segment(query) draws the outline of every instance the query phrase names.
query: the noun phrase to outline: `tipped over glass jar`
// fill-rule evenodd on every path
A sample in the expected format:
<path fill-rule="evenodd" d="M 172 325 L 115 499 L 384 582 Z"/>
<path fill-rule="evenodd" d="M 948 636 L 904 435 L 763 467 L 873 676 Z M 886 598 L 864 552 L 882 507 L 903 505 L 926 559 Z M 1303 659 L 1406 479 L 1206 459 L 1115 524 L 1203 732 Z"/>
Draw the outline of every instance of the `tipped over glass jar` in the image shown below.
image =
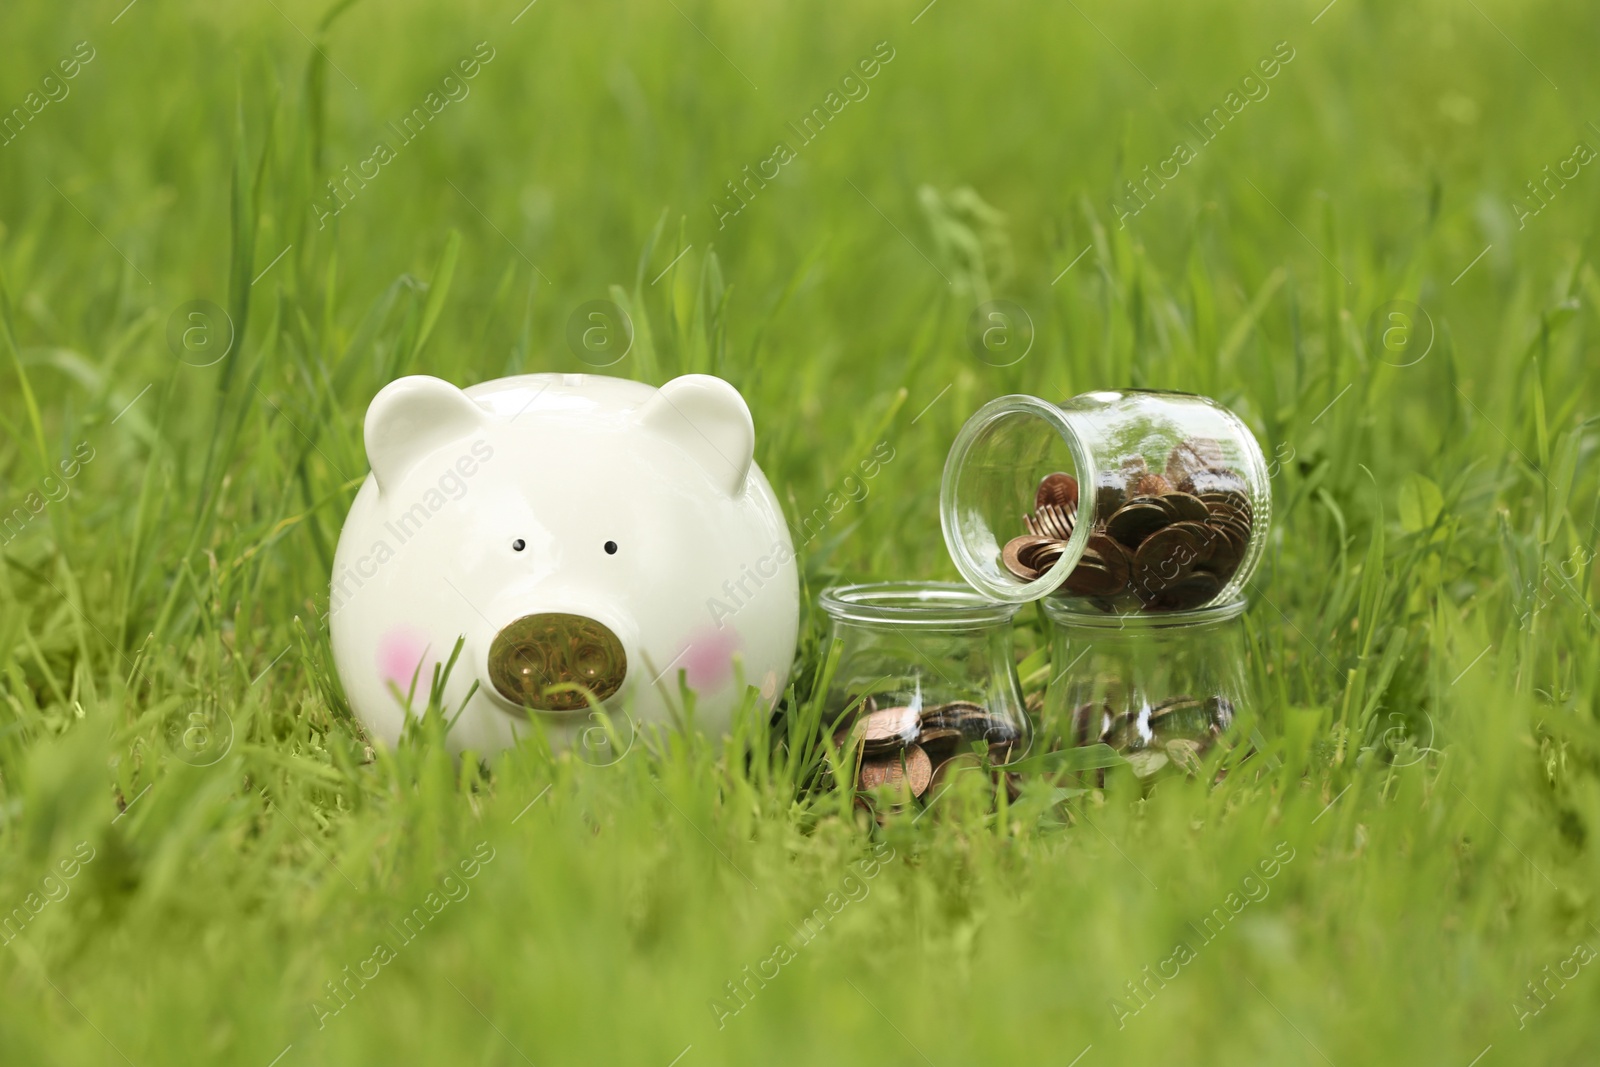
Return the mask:
<path fill-rule="evenodd" d="M 1267 465 L 1253 434 L 1231 411 L 1202 396 L 1131 390 L 1088 393 L 1059 404 L 1024 395 L 1003 396 L 985 405 L 964 425 L 948 455 L 941 490 L 941 524 L 952 559 L 971 586 L 998 601 L 1025 602 L 1049 595 L 1069 602 L 1075 610 L 1119 614 L 1191 611 L 1239 599 L 1260 557 L 1271 515 Z"/>

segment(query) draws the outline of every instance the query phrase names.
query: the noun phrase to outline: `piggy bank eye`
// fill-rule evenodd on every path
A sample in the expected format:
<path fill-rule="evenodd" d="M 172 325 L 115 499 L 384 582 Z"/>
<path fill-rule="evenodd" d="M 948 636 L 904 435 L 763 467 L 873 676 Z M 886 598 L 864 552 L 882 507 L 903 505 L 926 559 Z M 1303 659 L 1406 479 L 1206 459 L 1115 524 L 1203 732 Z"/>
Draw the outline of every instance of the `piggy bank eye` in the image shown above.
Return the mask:
<path fill-rule="evenodd" d="M 615 541 L 608 541 L 604 545 L 605 552 L 609 555 L 615 555 L 618 551 L 619 547 Z"/>
<path fill-rule="evenodd" d="M 518 538 L 512 542 L 511 548 L 516 552 L 521 552 L 526 548 L 526 543 L 524 539 Z"/>

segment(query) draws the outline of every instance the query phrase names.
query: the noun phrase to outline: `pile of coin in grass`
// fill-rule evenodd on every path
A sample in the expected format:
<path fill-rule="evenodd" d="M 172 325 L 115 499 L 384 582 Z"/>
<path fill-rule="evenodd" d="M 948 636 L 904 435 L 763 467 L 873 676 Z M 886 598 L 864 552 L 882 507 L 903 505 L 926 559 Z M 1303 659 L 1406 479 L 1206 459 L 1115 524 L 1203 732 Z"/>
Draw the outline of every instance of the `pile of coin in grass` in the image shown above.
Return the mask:
<path fill-rule="evenodd" d="M 1105 610 L 1177 611 L 1197 608 L 1213 600 L 1240 566 L 1251 538 L 1254 516 L 1243 477 L 1223 463 L 1220 447 L 1213 441 L 1189 440 L 1173 448 L 1163 472 L 1150 471 L 1141 456 L 1097 477 L 1093 525 L 1083 554 L 1056 594 L 1086 598 Z M 1037 487 L 1034 512 L 1023 518 L 1028 532 L 1007 542 L 1001 559 L 1007 570 L 1024 581 L 1036 580 L 1060 559 L 1074 530 L 1079 502 L 1079 484 L 1070 474 L 1052 473 Z"/>
<path fill-rule="evenodd" d="M 960 701 L 931 705 L 878 708 L 872 697 L 867 697 L 854 720 L 840 725 L 833 738 L 841 752 L 853 752 L 858 806 L 874 812 L 879 819 L 930 802 L 961 773 L 988 773 L 998 785 L 1002 778 L 1014 800 L 1020 783 L 1003 768 L 1022 736 L 1015 724 L 978 704 Z"/>
<path fill-rule="evenodd" d="M 1202 759 L 1222 739 L 1234 722 L 1234 706 L 1226 697 L 1175 696 L 1153 704 L 1141 700 L 1139 707 L 1120 712 L 1104 701 L 1083 703 L 1072 710 L 1070 743 L 1080 746 L 1098 743 L 1107 745 L 1126 758 L 1136 778 L 1149 779 L 1167 769 L 1193 773 L 1200 769 Z M 1096 784 L 1104 786 L 1104 770 L 1095 772 Z"/>

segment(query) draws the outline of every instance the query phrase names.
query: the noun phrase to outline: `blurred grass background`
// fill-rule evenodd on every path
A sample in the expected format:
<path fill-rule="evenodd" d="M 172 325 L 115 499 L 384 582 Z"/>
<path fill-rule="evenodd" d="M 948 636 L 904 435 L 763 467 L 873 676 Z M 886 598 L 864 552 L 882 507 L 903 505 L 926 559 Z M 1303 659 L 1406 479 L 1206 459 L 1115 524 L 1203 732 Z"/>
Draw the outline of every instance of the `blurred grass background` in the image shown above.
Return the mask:
<path fill-rule="evenodd" d="M 0 457 L 8 528 L 0 577 L 0 913 L 28 912 L 0 955 L 0 1063 L 157 1064 L 930 1062 L 1571 1063 L 1592 1059 L 1600 744 L 1596 723 L 1596 169 L 1576 148 L 1600 146 L 1592 7 L 1576 3 L 1025 4 L 429 3 L 21 3 L 0 9 L 0 109 L 25 111 L 0 144 Z M 787 763 L 768 763 L 763 723 L 597 768 L 526 749 L 455 766 L 433 739 L 375 755 L 339 700 L 322 623 L 332 546 L 365 464 L 359 431 L 367 400 L 394 375 L 426 371 L 465 384 L 513 372 L 587 369 L 565 340 L 573 309 L 597 298 L 628 308 L 635 345 L 610 372 L 656 381 L 693 369 L 727 376 L 753 406 L 760 461 L 795 521 L 819 505 L 882 439 L 896 457 L 802 554 L 807 596 L 840 577 L 951 577 L 935 510 L 943 455 L 963 418 L 990 396 L 1135 385 L 1209 393 L 1245 415 L 1277 464 L 1274 535 L 1246 624 L 1273 742 L 1220 786 L 1170 781 L 1146 799 L 1121 786 L 1064 809 L 1035 793 L 993 817 L 955 797 L 940 819 L 896 823 L 872 838 L 834 798 L 799 798 Z M 494 58 L 325 226 L 312 203 L 483 42 Z M 1114 205 L 1283 41 L 1294 59 L 1125 226 Z M 329 990 L 483 848 L 494 858 L 334 1016 Z M 1174 980 L 1129 992 L 1282 844 L 1293 860 Z M 998 369 L 967 347 L 967 317 L 991 297 L 1026 308 L 1036 335 L 1026 359 Z M 225 309 L 238 337 L 225 360 L 192 367 L 168 346 L 175 311 L 198 299 Z M 855 872 L 858 896 L 733 1014 L 730 992 Z M 791 129 L 882 45 L 893 59 L 803 148 Z M 783 139 L 797 155 L 731 219 L 712 207 Z M 1415 305 L 1432 345 L 1384 350 L 1373 317 L 1392 300 Z M 224 709 L 232 732 L 204 767 L 182 745 L 195 706 Z M 810 616 L 793 696 L 811 691 L 821 623 Z M 91 53 L 60 99 L 35 106 L 83 41 Z M 1019 655 L 1043 642 L 1031 610 L 1018 627 Z"/>

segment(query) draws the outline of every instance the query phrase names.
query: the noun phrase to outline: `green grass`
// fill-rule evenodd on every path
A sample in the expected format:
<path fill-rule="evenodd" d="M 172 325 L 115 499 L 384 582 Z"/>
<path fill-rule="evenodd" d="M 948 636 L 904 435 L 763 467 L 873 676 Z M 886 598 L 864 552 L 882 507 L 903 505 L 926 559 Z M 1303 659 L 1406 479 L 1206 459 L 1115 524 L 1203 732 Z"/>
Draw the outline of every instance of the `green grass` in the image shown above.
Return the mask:
<path fill-rule="evenodd" d="M 14 108 L 83 39 L 95 56 L 0 152 L 0 458 L 6 511 L 55 495 L 0 552 L 0 911 L 42 905 L 0 955 L 0 1064 L 451 1064 L 966 1063 L 1575 1063 L 1593 1059 L 1600 978 L 1577 945 L 1599 945 L 1600 647 L 1595 638 L 1598 166 L 1591 162 L 1518 227 L 1524 185 L 1600 139 L 1592 10 L 1581 4 L 1312 2 L 858 5 L 493 3 L 233 4 L 23 1 L 0 10 L 0 108 Z M 372 753 L 331 682 L 324 613 L 332 547 L 364 467 L 360 419 L 373 392 L 399 373 L 430 372 L 464 384 L 519 371 L 585 369 L 564 341 L 569 314 L 592 298 L 626 304 L 638 335 L 616 372 L 656 382 L 691 369 L 725 375 L 751 401 L 761 463 L 794 519 L 815 507 L 884 439 L 897 457 L 802 555 L 806 600 L 838 578 L 953 577 L 936 521 L 938 474 L 957 426 L 988 397 L 1133 385 L 1206 392 L 1242 413 L 1279 464 L 1271 545 L 1246 622 L 1269 742 L 1221 785 L 1170 780 L 1145 799 L 1122 784 L 1059 809 L 1033 794 L 994 818 L 966 808 L 868 833 L 833 794 L 801 794 L 790 754 L 754 722 L 730 738 L 681 738 L 600 769 L 526 748 L 456 765 L 430 730 L 396 751 Z M 482 40 L 495 58 L 321 230 L 312 199 L 339 168 L 356 164 Z M 1112 202 L 1283 40 L 1294 59 L 1124 227 Z M 885 40 L 894 58 L 721 230 L 714 201 Z M 1268 888 L 1135 1014 L 1126 988 L 1276 855 Z M 333 1017 L 325 984 L 358 966 L 465 861 L 476 876 Z M 1027 307 L 1038 333 L 1027 359 L 994 369 L 966 348 L 966 316 L 990 297 Z M 193 299 L 226 307 L 240 339 L 218 364 L 186 366 L 168 348 L 169 317 Z M 1425 358 L 1385 360 L 1368 320 L 1392 299 L 1424 307 L 1437 335 Z M 224 758 L 200 768 L 177 758 L 195 706 L 226 709 L 235 734 Z M 792 700 L 810 698 L 823 628 L 810 607 Z M 725 986 L 772 958 L 782 969 L 735 1014 Z M 793 932 L 832 892 L 851 902 L 807 945 Z M 1018 622 L 1019 655 L 1043 643 L 1032 609 Z"/>

